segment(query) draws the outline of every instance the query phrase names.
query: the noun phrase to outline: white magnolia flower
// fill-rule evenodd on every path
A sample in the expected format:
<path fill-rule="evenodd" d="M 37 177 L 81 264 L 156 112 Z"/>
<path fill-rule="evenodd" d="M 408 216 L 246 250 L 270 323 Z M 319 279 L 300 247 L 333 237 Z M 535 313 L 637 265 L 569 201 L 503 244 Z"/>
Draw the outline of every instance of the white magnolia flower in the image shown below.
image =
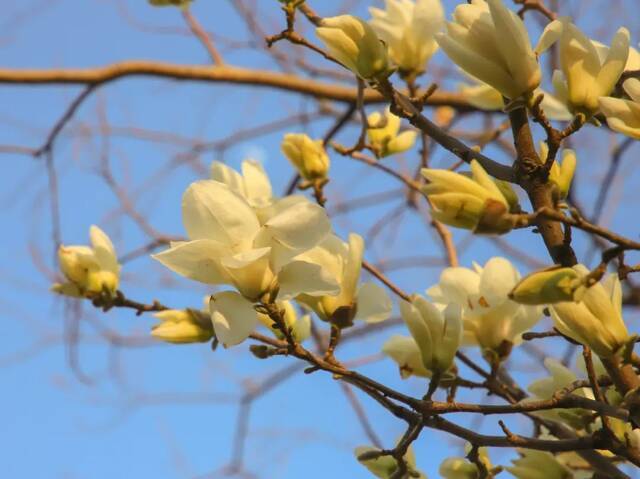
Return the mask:
<path fill-rule="evenodd" d="M 89 232 L 91 246 L 67 246 L 61 245 L 58 250 L 58 256 L 61 270 L 68 282 L 52 284 L 52 291 L 65 295 L 81 297 L 88 293 L 92 295 L 104 293 L 114 295 L 118 287 L 120 267 L 113 244 L 109 238 L 99 227 L 92 225 Z"/>
<path fill-rule="evenodd" d="M 399 335 L 393 335 L 385 342 L 382 348 L 382 352 L 398 364 L 400 376 L 404 379 L 410 376 L 416 376 L 430 378 L 433 373 L 425 367 L 422 357 L 421 351 L 416 342 L 413 338 Z"/>
<path fill-rule="evenodd" d="M 559 462 L 554 455 L 548 452 L 529 449 L 518 449 L 520 456 L 518 459 L 512 459 L 513 466 L 505 468 L 517 479 L 570 479 L 574 477 L 572 471 L 564 465 Z"/>
<path fill-rule="evenodd" d="M 508 295 L 520 278 L 518 271 L 506 258 L 494 257 L 489 260 L 483 268 L 474 263 L 474 270 L 462 267 L 447 268 L 442 272 L 439 283 L 426 291 L 434 301 L 443 305 L 456 304 L 462 308 L 463 326 L 464 330 L 463 343 L 469 345 L 478 345 L 486 352 L 497 355 L 498 360 L 509 354 L 510 346 L 520 341 L 520 335 L 535 325 L 541 316 L 542 308 L 535 306 L 523 306 L 509 299 Z"/>
<path fill-rule="evenodd" d="M 343 15 L 323 19 L 320 27 L 316 28 L 316 34 L 325 44 L 331 56 L 362 79 L 371 80 L 381 76 L 386 77 L 390 72 L 386 47 L 380 40 L 371 26 L 358 17 L 350 15 Z"/>
<path fill-rule="evenodd" d="M 536 56 L 532 50 L 528 34 L 523 22 L 515 13 L 505 7 L 502 0 L 472 0 L 470 4 L 457 5 L 453 15 L 453 22 L 447 23 L 447 33 L 438 33 L 435 37 L 439 45 L 454 62 L 469 74 L 493 87 L 506 97 L 513 100 L 534 91 L 540 85 L 541 75 Z"/>
<path fill-rule="evenodd" d="M 623 89 L 631 99 L 625 99 L 610 97 L 600 97 L 598 100 L 600 109 L 605 116 L 609 127 L 613 130 L 624 134 L 635 139 L 640 140 L 640 79 L 630 78 L 623 83 Z"/>
<path fill-rule="evenodd" d="M 377 284 L 369 282 L 359 284 L 364 248 L 364 241 L 359 235 L 350 233 L 348 243 L 344 243 L 341 239 L 334 235 L 329 235 L 321 244 L 297 256 L 294 260 L 314 264 L 321 264 L 325 273 L 335 280 L 339 285 L 339 295 L 314 295 L 303 294 L 295 298 L 301 303 L 313 310 L 322 320 L 329 321 L 342 327 L 350 326 L 355 318 L 371 323 L 377 322 L 387 319 L 391 313 L 392 303 L 385 290 Z M 303 281 L 302 275 L 296 275 L 299 281 Z"/>
<path fill-rule="evenodd" d="M 323 140 L 313 140 L 307 135 L 302 133 L 296 134 L 290 133 L 285 135 L 281 145 L 281 150 L 287 158 L 299 173 L 302 178 L 309 181 L 326 178 L 330 165 L 330 161 L 323 144 Z"/>
<path fill-rule="evenodd" d="M 401 300 L 400 305 L 401 314 L 403 319 L 420 350 L 424 367 L 437 374 L 443 374 L 450 370 L 454 363 L 454 358 L 462 339 L 462 330 L 461 307 L 454 303 L 450 304 L 442 311 L 428 301 L 420 295 L 414 295 L 411 302 Z"/>
<path fill-rule="evenodd" d="M 429 199 L 432 206 L 432 215 L 435 219 L 451 226 L 468 229 L 478 233 L 504 233 L 511 230 L 513 226 L 513 218 L 507 214 L 512 206 L 500 186 L 511 189 L 508 184 L 498 185 L 486 172 L 476 160 L 471 160 L 471 177 L 448 170 L 432 169 L 422 169 L 421 173 L 430 182 L 422 187 L 422 191 Z"/>
<path fill-rule="evenodd" d="M 590 116 L 599 110 L 598 97 L 609 95 L 613 90 L 628 61 L 629 51 L 629 33 L 627 29 L 621 27 L 613 38 L 611 47 L 606 53 L 606 57 L 602 58 L 593 42 L 572 23 L 567 16 L 550 23 L 545 29 L 536 48 L 536 53 L 541 54 L 557 41 L 560 40 L 560 60 L 562 71 L 554 71 L 553 82 L 557 96 L 568 105 L 571 110 L 576 113 L 580 112 Z"/>
<path fill-rule="evenodd" d="M 413 130 L 409 130 L 399 133 L 401 122 L 401 118 L 393 114 L 387 109 L 385 112 L 384 117 L 377 111 L 370 114 L 367 119 L 368 125 L 367 134 L 370 143 L 376 151 L 377 156 L 381 158 L 406 151 L 412 148 L 415 143 L 417 133 Z"/>
<path fill-rule="evenodd" d="M 444 11 L 440 0 L 386 0 L 384 9 L 373 7 L 369 8 L 372 18 L 369 23 L 388 47 L 391 60 L 399 67 L 402 72 L 411 73 L 419 73 L 424 71 L 429 60 L 438 47 L 433 35 L 441 30 L 444 25 Z"/>
<path fill-rule="evenodd" d="M 569 386 L 580 378 L 571 370 L 555 359 L 547 357 L 544 361 L 544 366 L 551 375 L 534 381 L 526 388 L 532 396 L 522 401 L 524 402 L 550 399 L 559 391 Z M 535 412 L 536 415 L 546 419 L 558 422 L 563 422 L 578 430 L 583 429 L 592 421 L 592 412 L 581 408 L 563 408 L 561 409 L 553 409 Z M 580 388 L 571 393 L 589 399 L 594 399 L 593 391 L 589 388 Z"/>
<path fill-rule="evenodd" d="M 255 191 L 250 188 L 242 195 L 226 183 L 212 180 L 203 180 L 192 183 L 185 192 L 182 203 L 183 221 L 189 240 L 172 243 L 169 249 L 153 257 L 178 274 L 197 281 L 209 284 L 229 284 L 235 286 L 241 294 L 251 301 L 258 301 L 267 293 L 279 288 L 281 300 L 303 292 L 312 295 L 337 293 L 338 288 L 336 282 L 326 274 L 321 266 L 301 260 L 292 261 L 294 256 L 313 247 L 324 239 L 330 231 L 330 224 L 324 209 L 300 196 L 290 196 L 276 201 L 257 212 L 249 201 Z"/>
<path fill-rule="evenodd" d="M 187 309 L 185 310 L 167 310 L 158 312 L 153 315 L 161 321 L 161 322 L 153 326 L 151 335 L 156 338 L 169 343 L 183 344 L 209 341 L 213 336 L 213 327 L 209 316 L 194 310 Z"/>

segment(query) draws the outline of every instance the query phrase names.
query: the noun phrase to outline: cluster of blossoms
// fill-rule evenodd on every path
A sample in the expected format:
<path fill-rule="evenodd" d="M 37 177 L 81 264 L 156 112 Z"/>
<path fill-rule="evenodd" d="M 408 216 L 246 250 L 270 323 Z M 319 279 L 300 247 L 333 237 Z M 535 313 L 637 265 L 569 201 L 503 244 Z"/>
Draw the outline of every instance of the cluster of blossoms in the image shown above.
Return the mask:
<path fill-rule="evenodd" d="M 152 257 L 177 274 L 212 287 L 205 310 L 166 310 L 156 313 L 159 323 L 153 327 L 152 336 L 170 343 L 190 343 L 217 340 L 227 348 L 241 343 L 262 326 L 279 338 L 301 343 L 310 336 L 312 315 L 340 329 L 351 327 L 357 319 L 372 324 L 389 318 L 394 307 L 385 289 L 376 283 L 361 281 L 365 245 L 362 237 L 352 232 L 345 240 L 335 234 L 325 208 L 302 195 L 274 196 L 269 178 L 258 161 L 245 160 L 239 172 L 222 163 L 212 162 L 210 178 L 191 183 L 182 196 L 182 218 L 187 237 Z M 630 47 L 629 31 L 621 27 L 608 47 L 588 38 L 566 17 L 546 25 L 535 49 L 522 20 L 500 0 L 472 0 L 455 8 L 452 21 L 446 23 L 440 0 L 386 0 L 386 9 L 372 8 L 370 22 L 348 15 L 323 19 L 316 32 L 334 59 L 370 84 L 383 83 L 396 71 L 407 80 L 425 72 L 429 60 L 439 47 L 470 77 L 474 85 L 461 87 L 469 102 L 482 109 L 542 106 L 551 119 L 569 120 L 575 116 L 597 124 L 604 117 L 611 129 L 640 139 L 640 80 L 631 77 L 616 88 L 623 73 L 640 67 L 640 54 Z M 493 257 L 483 266 L 445 268 L 437 285 L 397 302 L 409 336 L 392 335 L 381 348 L 399 367 L 401 377 L 432 378 L 432 385 L 447 387 L 457 379 L 456 355 L 461 347 L 477 347 L 494 373 L 547 311 L 558 332 L 593 351 L 603 361 L 623 354 L 635 341 L 623 321 L 621 282 L 614 273 L 596 282 L 585 266 L 551 267 L 523 277 L 506 258 Z M 521 210 L 517 194 L 509 183 L 492 178 L 478 161 L 471 160 L 469 173 L 423 167 L 421 191 L 429 202 L 433 219 L 478 234 L 506 234 L 516 227 Z M 90 227 L 91 246 L 60 246 L 59 259 L 65 282 L 53 284 L 55 293 L 99 300 L 106 304 L 118 297 L 120 267 L 111 241 L 98 227 Z M 285 135 L 280 149 L 302 178 L 301 188 L 321 188 L 329 179 L 330 160 L 323 142 L 298 132 Z M 379 159 L 412 149 L 418 133 L 401 127 L 401 119 L 388 109 L 368 115 L 366 127 L 368 146 Z M 508 470 L 517 478 L 572 477 L 566 461 L 547 452 L 523 450 Z M 531 400 L 547 399 L 579 379 L 571 370 L 549 359 L 544 363 L 551 376 L 530 384 Z M 547 173 L 559 206 L 567 199 L 578 161 L 573 150 L 561 149 L 561 161 L 554 160 Z M 450 479 L 479 477 L 478 460 L 489 470 L 492 466 L 484 449 L 475 463 L 454 456 L 441 463 L 440 475 Z M 361 463 L 379 478 L 396 477 L 397 460 L 368 447 L 355 451 Z M 539 99 L 542 76 L 538 58 L 557 42 L 561 67 L 551 78 L 556 94 Z M 577 408 L 537 412 L 538 416 L 582 430 L 594 424 L 590 412 Z M 629 423 L 610 421 L 620 442 L 633 433 Z M 404 458 L 413 477 L 424 477 L 416 468 L 410 448 Z M 541 167 L 546 164 L 550 146 L 542 142 L 538 154 Z M 581 387 L 574 394 L 593 401 L 591 390 Z M 623 397 L 609 397 L 610 404 L 621 404 Z M 157 4 L 185 4 L 178 1 L 158 0 Z"/>

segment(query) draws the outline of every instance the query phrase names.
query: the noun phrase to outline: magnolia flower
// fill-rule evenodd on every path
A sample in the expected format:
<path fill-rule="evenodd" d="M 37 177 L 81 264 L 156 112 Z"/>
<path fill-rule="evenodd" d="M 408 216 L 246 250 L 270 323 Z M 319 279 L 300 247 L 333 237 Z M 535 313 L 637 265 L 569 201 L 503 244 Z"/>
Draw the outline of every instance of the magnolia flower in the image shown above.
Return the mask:
<path fill-rule="evenodd" d="M 322 179 L 326 177 L 330 166 L 330 161 L 323 145 L 322 140 L 312 140 L 307 134 L 294 134 L 290 133 L 285 135 L 281 146 L 281 150 L 294 167 L 298 170 L 300 176 L 306 180 L 311 181 L 318 179 Z"/>
<path fill-rule="evenodd" d="M 370 323 L 378 322 L 387 319 L 392 309 L 392 304 L 385 290 L 376 284 L 368 282 L 358 286 L 362 264 L 364 245 L 363 238 L 356 234 L 350 234 L 347 244 L 334 235 L 329 235 L 321 244 L 297 256 L 295 260 L 312 264 L 321 264 L 324 272 L 336 281 L 339 286 L 339 293 L 335 295 L 317 295 L 301 294 L 296 299 L 302 304 L 310 308 L 323 320 L 331 322 L 341 327 L 347 327 L 352 325 L 354 319 L 360 319 Z M 300 274 L 293 279 L 304 281 Z"/>
<path fill-rule="evenodd" d="M 330 54 L 344 66 L 363 79 L 368 80 L 388 76 L 390 72 L 386 47 L 380 40 L 371 26 L 358 17 L 350 15 L 343 15 L 323 19 L 320 27 L 316 28 L 316 34 L 325 44 Z"/>
<path fill-rule="evenodd" d="M 419 295 L 414 295 L 411 302 L 401 300 L 400 305 L 401 314 L 403 319 L 420 350 L 424 367 L 438 375 L 446 373 L 453 366 L 455 354 L 459 348 L 462 338 L 461 306 L 451 303 L 442 312 L 423 297 Z"/>
<path fill-rule="evenodd" d="M 279 301 L 275 303 L 283 313 L 284 321 L 287 328 L 291 330 L 293 338 L 298 342 L 303 342 L 311 335 L 311 318 L 309 314 L 299 317 L 295 307 L 291 301 Z M 284 335 L 281 330 L 277 329 L 273 320 L 266 314 L 258 312 L 257 319 L 264 325 L 271 330 L 278 339 L 284 339 Z"/>
<path fill-rule="evenodd" d="M 599 110 L 598 97 L 610 95 L 625 68 L 629 54 L 629 33 L 627 29 L 619 28 L 612 41 L 611 47 L 605 58 L 601 58 L 596 47 L 590 39 L 585 35 L 573 24 L 567 16 L 550 23 L 545 29 L 536 48 L 536 53 L 541 54 L 557 41 L 560 40 L 560 60 L 562 71 L 555 71 L 553 77 L 553 83 L 558 97 L 567 104 L 574 113 L 582 113 L 590 117 Z"/>
<path fill-rule="evenodd" d="M 457 5 L 453 15 L 453 22 L 447 23 L 447 33 L 438 33 L 435 37 L 439 45 L 456 64 L 471 75 L 495 88 L 504 96 L 513 100 L 534 91 L 540 85 L 541 75 L 536 56 L 531 47 L 529 37 L 523 22 L 515 13 L 506 8 L 501 0 L 474 0 L 469 4 Z"/>
<path fill-rule="evenodd" d="M 530 384 L 527 389 L 533 396 L 524 400 L 523 402 L 549 399 L 560 390 L 569 386 L 574 382 L 579 379 L 573 371 L 563 365 L 558 361 L 552 358 L 545 358 L 544 365 L 550 376 L 536 380 Z M 578 408 L 565 408 L 540 411 L 534 413 L 542 417 L 550 420 L 569 423 L 574 429 L 583 429 L 591 416 L 591 411 Z M 581 388 L 571 392 L 573 394 L 590 399 L 595 399 L 590 388 Z"/>
<path fill-rule="evenodd" d="M 249 159 L 242 162 L 240 173 L 221 162 L 217 161 L 213 161 L 210 167 L 210 175 L 211 179 L 224 184 L 235 193 L 243 198 L 252 207 L 257 210 L 272 205 L 275 200 L 272 195 L 272 187 L 270 181 L 261 164 L 257 161 Z"/>
<path fill-rule="evenodd" d="M 624 134 L 632 138 L 640 140 L 640 79 L 630 78 L 623 83 L 623 89 L 631 99 L 623 99 L 611 97 L 600 97 L 598 100 L 600 109 L 605 116 L 609 127 L 613 130 Z"/>
<path fill-rule="evenodd" d="M 398 364 L 399 368 L 400 376 L 405 379 L 410 376 L 415 376 L 431 378 L 432 372 L 425 367 L 420 349 L 413 338 L 397 335 L 393 335 L 385 342 L 382 348 L 382 352 Z"/>
<path fill-rule="evenodd" d="M 444 24 L 444 12 L 440 0 L 386 0 L 386 10 L 374 7 L 369 8 L 372 18 L 369 23 L 378 35 L 387 45 L 391 59 L 404 73 L 419 73 L 424 71 L 427 63 L 438 47 L 433 35 L 441 30 Z"/>
<path fill-rule="evenodd" d="M 377 453 L 382 451 L 380 449 L 368 446 L 359 446 L 353 451 L 359 462 L 364 466 L 376 477 L 382 479 L 389 479 L 393 477 L 398 467 L 397 462 L 391 455 L 378 455 Z M 414 471 L 415 475 L 410 476 L 419 479 L 427 479 L 425 475 L 416 470 L 416 464 L 415 455 L 411 446 L 409 446 L 406 453 L 403 457 L 410 471 Z"/>
<path fill-rule="evenodd" d="M 206 315 L 194 310 L 187 309 L 185 310 L 167 310 L 154 313 L 154 316 L 160 320 L 160 323 L 152 327 L 152 336 L 163 341 L 180 344 L 185 343 L 208 342 L 213 336 L 213 327 L 210 318 Z"/>
<path fill-rule="evenodd" d="M 483 268 L 476 264 L 473 269 L 458 267 L 447 268 L 442 272 L 439 283 L 426 291 L 434 301 L 444 305 L 455 304 L 461 306 L 464 332 L 463 343 L 469 345 L 479 345 L 490 358 L 502 359 L 508 355 L 512 345 L 520 340 L 520 335 L 535 325 L 541 316 L 541 308 L 534 306 L 522 306 L 508 298 L 508 294 L 520 279 L 519 273 L 507 259 L 495 256 L 489 260 Z"/>
<path fill-rule="evenodd" d="M 462 83 L 458 84 L 458 90 L 471 105 L 479 109 L 493 111 L 504 109 L 504 100 L 502 94 L 494 88 L 470 76 L 469 77 L 472 83 Z M 543 98 L 540 105 L 546 116 L 549 120 L 565 121 L 569 121 L 574 117 L 562 101 L 551 94 L 539 88 L 534 90 L 532 97 L 534 98 L 542 94 Z"/>
<path fill-rule="evenodd" d="M 509 202 L 500 188 L 475 159 L 471 161 L 471 178 L 461 174 L 447 170 L 427 169 L 421 169 L 422 175 L 430 182 L 421 188 L 424 193 L 428 198 L 432 207 L 432 215 L 435 219 L 451 226 L 468 229 L 478 233 L 493 233 L 500 234 L 510 231 L 513 226 L 513 219 L 509 214 L 510 206 Z"/>
<path fill-rule="evenodd" d="M 82 297 L 88 294 L 95 295 L 104 293 L 114 295 L 118 287 L 120 266 L 118 262 L 115 250 L 110 239 L 99 227 L 92 225 L 89 230 L 91 246 L 67 246 L 61 245 L 58 250 L 58 257 L 61 270 L 68 282 L 63 283 L 56 283 L 52 285 L 52 291 L 60 294 L 78 297 Z"/>
<path fill-rule="evenodd" d="M 549 181 L 555 184 L 560 200 L 561 199 L 567 198 L 577 164 L 577 158 L 574 150 L 570 149 L 564 149 L 562 153 L 562 161 L 555 160 L 549 172 Z M 539 157 L 543 165 L 546 161 L 548 156 L 548 146 L 546 142 L 540 141 L 540 148 Z"/>
<path fill-rule="evenodd" d="M 505 468 L 516 478 L 519 479 L 570 479 L 574 477 L 572 471 L 564 465 L 559 462 L 554 455 L 548 452 L 529 449 L 518 449 L 520 456 L 518 459 L 512 459 L 513 466 Z"/>
<path fill-rule="evenodd" d="M 439 474 L 444 479 L 476 479 L 479 477 L 479 473 L 477 465 L 462 457 L 452 457 L 444 460 L 439 467 Z M 482 447 L 478 449 L 478 458 L 487 470 L 491 470 L 492 466 L 486 448 Z M 465 446 L 465 452 L 468 454 L 472 447 L 467 443 Z"/>
<path fill-rule="evenodd" d="M 622 295 L 620 281 L 615 273 L 608 275 L 604 281 L 589 286 L 585 283 L 589 270 L 583 265 L 577 265 L 572 268 L 563 268 L 534 272 L 513 288 L 510 296 L 516 300 L 532 304 L 550 304 L 550 311 L 556 327 L 560 332 L 580 343 L 589 346 L 598 356 L 607 357 L 613 355 L 629 340 L 629 335 L 622 316 Z"/>
<path fill-rule="evenodd" d="M 398 134 L 400 129 L 401 119 L 397 116 L 391 113 L 387 107 L 384 118 L 379 112 L 374 112 L 368 116 L 367 121 L 369 126 L 367 133 L 370 143 L 376 152 L 376 155 L 380 158 L 406 151 L 412 148 L 415 142 L 417 134 L 412 130 L 408 130 Z"/>

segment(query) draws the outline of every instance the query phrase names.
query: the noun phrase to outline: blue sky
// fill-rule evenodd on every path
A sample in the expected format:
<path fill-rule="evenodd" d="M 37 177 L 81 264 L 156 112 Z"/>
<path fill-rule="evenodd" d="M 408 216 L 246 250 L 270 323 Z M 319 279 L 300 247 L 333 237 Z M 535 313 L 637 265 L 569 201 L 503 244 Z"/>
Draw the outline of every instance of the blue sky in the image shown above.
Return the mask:
<path fill-rule="evenodd" d="M 64 478 L 154 477 L 158 479 L 212 477 L 229 462 L 240 395 L 294 362 L 284 357 L 261 362 L 249 356 L 246 345 L 213 353 L 207 345 L 177 347 L 160 345 L 145 339 L 153 320 L 124 311 L 97 312 L 88 305 L 66 303 L 48 293 L 53 254 L 46 168 L 42 159 L 0 153 L 0 218 L 4 231 L 0 253 L 0 323 L 5 341 L 0 350 L 0 468 L 6 477 Z M 262 160 L 277 191 L 283 191 L 293 172 L 278 150 L 283 130 L 236 144 L 221 152 L 207 151 L 191 163 L 178 161 L 190 141 L 223 139 L 234 132 L 318 108 L 311 100 L 270 90 L 130 77 L 104 86 L 86 102 L 55 144 L 54 157 L 59 181 L 62 240 L 69 245 L 86 243 L 90 224 L 99 224 L 113 239 L 121 255 L 147 243 L 143 230 L 120 210 L 118 199 L 100 176 L 101 155 L 108 157 L 115 179 L 135 197 L 136 206 L 157 232 L 181 236 L 180 196 L 190 181 L 206 176 L 209 163 L 217 157 L 235 167 L 248 156 Z M 177 9 L 152 9 L 143 0 L 29 1 L 4 0 L 0 16 L 0 66 L 18 68 L 92 67 L 127 59 L 151 59 L 183 63 L 207 63 L 207 54 L 194 38 L 174 32 L 184 27 Z M 298 371 L 281 385 L 258 399 L 251 411 L 245 469 L 264 478 L 368 477 L 352 456 L 352 448 L 368 442 L 338 384 L 325 374 L 305 375 Z M 0 145 L 40 146 L 50 128 L 81 89 L 74 87 L 28 87 L 0 85 Z M 376 221 L 399 206 L 402 198 L 335 217 L 334 227 L 341 236 L 353 230 L 370 239 L 367 257 L 372 260 L 439 256 L 440 247 L 418 217 L 407 212 L 376 235 Z M 122 286 L 129 296 L 146 302 L 156 298 L 175 307 L 198 306 L 209 289 L 180 279 L 145 256 L 125 265 Z M 608 162 L 607 152 L 620 138 L 589 127 L 574 137 L 579 159 L 577 194 L 589 212 Z M 640 18 L 622 13 L 635 11 L 633 0 L 613 2 L 567 2 L 565 13 L 580 14 L 580 25 L 593 36 L 607 43 L 622 16 L 637 45 Z M 388 178 L 333 155 L 333 178 L 328 190 L 329 205 L 398 187 Z M 604 214 L 606 224 L 635 237 L 638 226 L 628 220 L 633 210 L 625 205 L 638 188 L 637 144 L 624 156 L 618 180 Z M 229 1 L 197 0 L 192 11 L 204 26 L 224 38 L 251 39 Z M 428 430 L 415 445 L 419 465 L 433 477 L 443 456 L 462 454 L 461 443 Z M 409 393 L 421 395 L 425 385 L 419 380 L 400 381 L 392 362 L 385 361 L 363 366 L 360 370 Z M 414 267 L 389 273 L 407 291 L 420 292 L 438 280 L 439 268 Z M 462 266 L 503 253 L 491 240 L 479 239 L 467 246 L 467 233 L 456 231 Z M 268 54 L 250 48 L 230 49 L 220 42 L 226 62 L 254 68 L 276 69 Z M 402 425 L 361 395 L 376 432 L 389 446 L 402 431 Z M 340 348 L 340 356 L 346 360 L 376 354 L 389 331 Z M 522 230 L 507 237 L 511 243 L 543 262 L 549 262 L 537 236 Z M 519 352 L 510 365 L 524 383 L 542 374 L 538 360 Z M 343 11 L 365 15 L 365 2 L 311 1 L 325 15 Z M 274 0 L 259 0 L 259 17 L 276 33 L 282 24 Z M 320 137 L 332 124 L 325 119 L 294 127 Z M 453 419 L 495 434 L 498 430 L 493 417 L 476 424 L 459 415 Z M 416 163 L 416 153 L 385 161 L 400 169 Z M 432 159 L 434 165 L 451 165 L 451 155 L 436 147 Z M 106 341 L 105 334 L 137 338 L 134 345 L 122 346 Z M 170 139 L 162 142 L 144 141 L 132 126 Z M 344 143 L 353 142 L 358 131 L 351 127 L 337 138 Z M 591 247 L 577 234 L 576 243 L 582 259 Z M 529 425 L 514 418 L 509 425 L 514 430 L 529 432 Z M 467 129 L 478 128 L 479 118 L 468 118 L 459 124 Z M 504 153 L 492 147 L 486 151 L 500 161 L 509 161 Z M 452 67 L 439 52 L 433 65 Z M 101 121 L 113 130 L 110 136 L 100 135 Z M 629 312 L 630 327 L 637 331 L 636 314 Z M 456 81 L 446 81 L 440 87 L 453 88 Z M 515 261 L 523 273 L 531 266 Z M 504 456 L 498 451 L 491 454 L 497 462 Z M 540 29 L 531 21 L 533 38 Z M 555 343 L 549 342 L 548 351 L 558 350 Z M 449 13 L 455 2 L 446 2 Z"/>

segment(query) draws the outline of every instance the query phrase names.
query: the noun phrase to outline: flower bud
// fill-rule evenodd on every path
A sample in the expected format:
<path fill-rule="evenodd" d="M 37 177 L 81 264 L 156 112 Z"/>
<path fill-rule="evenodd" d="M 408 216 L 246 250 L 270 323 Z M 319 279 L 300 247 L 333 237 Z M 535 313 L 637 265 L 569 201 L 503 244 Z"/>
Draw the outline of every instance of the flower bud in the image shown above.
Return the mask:
<path fill-rule="evenodd" d="M 517 479 L 531 479 L 535 478 L 556 479 L 567 479 L 573 477 L 572 471 L 559 462 L 554 455 L 548 452 L 529 449 L 517 449 L 521 457 L 512 460 L 513 466 L 505 468 Z"/>
<path fill-rule="evenodd" d="M 386 46 L 380 41 L 372 27 L 360 18 L 350 15 L 342 15 L 323 19 L 320 27 L 316 28 L 316 34 L 325 44 L 330 54 L 344 66 L 364 80 L 374 80 L 381 77 L 387 77 L 391 72 L 389 67 Z"/>
<path fill-rule="evenodd" d="M 330 165 L 330 161 L 323 145 L 322 140 L 313 140 L 305 134 L 294 134 L 290 133 L 285 135 L 281 146 L 281 150 L 291 163 L 298 171 L 302 178 L 309 181 L 326 178 Z"/>
<path fill-rule="evenodd" d="M 113 245 L 107 235 L 96 226 L 91 226 L 90 231 L 91 247 L 85 246 L 67 246 L 61 245 L 58 250 L 58 256 L 61 270 L 68 282 L 66 283 L 53 285 L 52 290 L 57 293 L 76 297 L 88 295 L 93 296 L 105 293 L 109 295 L 114 295 L 119 285 L 119 274 L 120 268 Z"/>
<path fill-rule="evenodd" d="M 412 148 L 415 143 L 417 133 L 411 129 L 398 134 L 400 129 L 401 119 L 386 109 L 384 119 L 379 112 L 375 112 L 369 115 L 367 119 L 369 127 L 367 130 L 369 141 L 375 151 L 377 156 L 381 158 L 406 151 Z"/>
<path fill-rule="evenodd" d="M 580 275 L 572 268 L 554 266 L 550 268 L 535 272 L 523 278 L 513 289 L 509 295 L 511 299 L 521 304 L 536 305 L 548 304 L 563 301 L 572 301 L 575 299 L 577 290 L 582 284 Z"/>
<path fill-rule="evenodd" d="M 437 220 L 452 226 L 471 230 L 480 234 L 501 234 L 509 231 L 513 228 L 514 222 L 513 217 L 508 213 L 511 207 L 500 188 L 476 160 L 472 160 L 471 165 L 472 178 L 447 170 L 423 169 L 421 174 L 430 182 L 421 189 L 428 198 L 432 206 L 432 216 Z"/>
<path fill-rule="evenodd" d="M 162 322 L 152 327 L 151 335 L 157 339 L 170 343 L 181 344 L 204 342 L 209 341 L 213 336 L 213 325 L 206 315 L 203 315 L 196 311 L 188 310 L 166 310 L 155 313 L 154 316 Z"/>
<path fill-rule="evenodd" d="M 401 300 L 400 307 L 402 317 L 420 350 L 424 366 L 429 370 L 438 374 L 444 374 L 452 367 L 454 358 L 462 339 L 462 328 L 461 309 L 459 305 L 451 304 L 441 312 L 432 304 L 423 297 L 414 294 L 411 303 Z"/>

